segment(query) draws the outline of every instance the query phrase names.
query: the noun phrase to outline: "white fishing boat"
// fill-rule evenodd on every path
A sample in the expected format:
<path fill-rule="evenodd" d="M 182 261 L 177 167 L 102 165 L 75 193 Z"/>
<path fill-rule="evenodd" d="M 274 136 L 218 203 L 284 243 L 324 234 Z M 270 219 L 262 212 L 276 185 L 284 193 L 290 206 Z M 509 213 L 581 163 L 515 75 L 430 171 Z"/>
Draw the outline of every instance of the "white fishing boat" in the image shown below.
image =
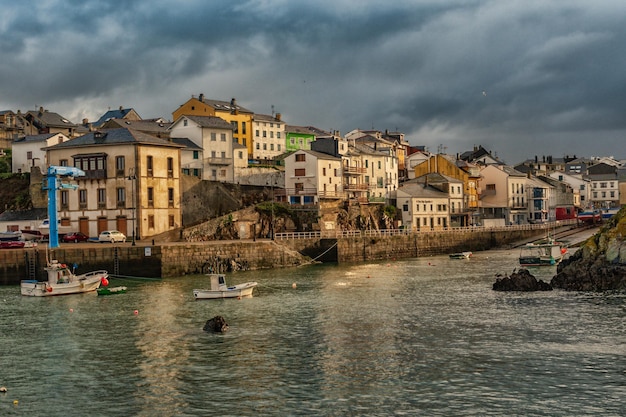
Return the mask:
<path fill-rule="evenodd" d="M 562 243 L 549 239 L 547 241 L 539 243 L 529 243 L 521 247 L 519 262 L 521 266 L 550 266 L 559 264 L 567 252 L 567 248 Z"/>
<path fill-rule="evenodd" d="M 46 270 L 48 277 L 47 281 L 29 280 L 22 280 L 20 286 L 22 295 L 27 296 L 34 296 L 38 297 L 75 294 L 95 291 L 101 284 L 108 285 L 108 272 L 104 270 L 94 271 L 79 275 L 74 274 L 66 264 L 59 263 L 57 260 L 51 260 L 44 269 Z"/>
<path fill-rule="evenodd" d="M 472 252 L 470 251 L 463 251 L 465 252 L 454 253 L 449 255 L 450 259 L 468 259 L 472 256 Z"/>
<path fill-rule="evenodd" d="M 193 291 L 194 299 L 211 299 L 234 298 L 252 297 L 253 289 L 258 285 L 257 282 L 249 282 L 229 287 L 226 285 L 225 274 L 206 274 L 210 277 L 211 289 L 194 289 Z"/>

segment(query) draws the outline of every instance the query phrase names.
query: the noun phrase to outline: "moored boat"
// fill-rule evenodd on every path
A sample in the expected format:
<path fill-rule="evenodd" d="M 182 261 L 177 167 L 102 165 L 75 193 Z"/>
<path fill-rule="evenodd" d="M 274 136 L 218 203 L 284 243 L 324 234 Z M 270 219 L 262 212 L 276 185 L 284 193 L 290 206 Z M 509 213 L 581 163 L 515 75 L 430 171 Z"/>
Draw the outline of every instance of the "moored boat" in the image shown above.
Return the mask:
<path fill-rule="evenodd" d="M 529 243 L 521 247 L 519 262 L 521 266 L 550 266 L 560 263 L 564 256 L 567 252 L 567 248 L 562 244 L 552 240 L 550 240 L 544 243 Z"/>
<path fill-rule="evenodd" d="M 127 289 L 127 287 L 123 286 L 120 286 L 116 287 L 103 287 L 97 288 L 97 291 L 98 295 L 112 295 L 126 293 Z"/>
<path fill-rule="evenodd" d="M 66 264 L 59 263 L 57 260 L 51 260 L 45 268 L 48 276 L 47 281 L 29 280 L 22 280 L 20 286 L 22 295 L 27 296 L 34 296 L 38 297 L 75 294 L 95 291 L 102 284 L 108 284 L 108 272 L 104 270 L 94 271 L 79 275 L 73 273 Z"/>
<path fill-rule="evenodd" d="M 233 298 L 238 298 L 251 297 L 254 289 L 258 285 L 257 282 L 249 282 L 229 287 L 226 285 L 225 274 L 206 274 L 210 277 L 211 289 L 194 289 L 193 291 L 194 299 L 210 299 Z"/>
<path fill-rule="evenodd" d="M 450 258 L 453 259 L 468 259 L 472 256 L 472 252 L 470 251 L 466 251 L 464 252 L 454 253 L 449 255 Z"/>
<path fill-rule="evenodd" d="M 6 231 L 4 232 L 0 232 L 0 241 L 18 241 L 22 239 L 22 233 L 19 231 Z"/>

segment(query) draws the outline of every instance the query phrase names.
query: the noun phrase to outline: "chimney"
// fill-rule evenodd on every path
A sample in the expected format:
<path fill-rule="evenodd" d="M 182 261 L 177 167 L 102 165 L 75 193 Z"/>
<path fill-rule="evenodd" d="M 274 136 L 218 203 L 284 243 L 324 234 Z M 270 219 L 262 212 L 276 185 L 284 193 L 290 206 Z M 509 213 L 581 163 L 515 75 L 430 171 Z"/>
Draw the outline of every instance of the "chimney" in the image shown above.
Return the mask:
<path fill-rule="evenodd" d="M 89 124 L 88 123 L 88 119 L 87 118 L 83 118 L 82 120 L 82 124 L 85 125 Z"/>
<path fill-rule="evenodd" d="M 202 93 L 200 93 L 198 99 L 201 102 L 205 101 L 204 100 L 204 94 Z"/>
<path fill-rule="evenodd" d="M 119 106 L 119 110 L 122 111 L 123 110 L 123 106 Z"/>
<path fill-rule="evenodd" d="M 282 117 L 281 113 L 276 113 L 275 117 L 277 121 L 281 121 L 281 117 Z"/>
<path fill-rule="evenodd" d="M 234 98 L 232 98 L 230 104 L 232 106 L 236 106 L 236 99 Z"/>

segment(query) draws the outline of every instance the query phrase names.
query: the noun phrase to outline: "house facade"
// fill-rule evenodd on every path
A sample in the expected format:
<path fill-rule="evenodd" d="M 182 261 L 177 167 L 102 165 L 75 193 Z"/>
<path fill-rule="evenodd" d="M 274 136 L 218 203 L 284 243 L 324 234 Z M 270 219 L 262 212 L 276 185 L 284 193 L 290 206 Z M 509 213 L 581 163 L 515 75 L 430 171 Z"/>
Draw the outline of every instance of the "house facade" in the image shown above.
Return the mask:
<path fill-rule="evenodd" d="M 38 167 L 42 173 L 45 173 L 48 165 L 45 148 L 70 140 L 68 137 L 61 133 L 49 133 L 47 134 L 31 135 L 15 140 L 12 144 L 12 172 L 17 173 L 26 173 L 31 171 L 32 167 Z"/>
<path fill-rule="evenodd" d="M 484 225 L 524 224 L 528 222 L 528 198 L 525 190 L 527 177 L 526 175 L 507 166 L 495 164 L 491 164 L 483 167 L 480 173 L 482 178 L 479 189 L 480 200 L 479 203 L 479 210 Z"/>
<path fill-rule="evenodd" d="M 254 114 L 253 119 L 253 146 L 252 159 L 259 161 L 270 160 L 285 152 L 286 148 L 285 124 L 281 119 L 281 113 L 273 115 Z"/>
<path fill-rule="evenodd" d="M 58 216 L 62 225 L 71 227 L 71 231 L 79 231 L 90 236 L 97 236 L 104 230 L 117 229 L 131 238 L 144 239 L 182 227 L 180 175 L 180 145 L 130 129 L 114 129 L 103 132 L 96 131 L 47 148 L 47 157 L 50 165 L 73 166 L 82 170 L 86 175 L 75 179 L 77 190 L 58 190 Z"/>
<path fill-rule="evenodd" d="M 170 136 L 178 138 L 188 138 L 202 149 L 201 155 L 198 155 L 199 159 L 194 159 L 192 165 L 187 158 L 182 170 L 196 172 L 200 169 L 200 179 L 224 182 L 235 183 L 235 156 L 232 124 L 218 117 L 212 116 L 201 116 L 183 115 L 173 123 L 170 129 Z"/>
<path fill-rule="evenodd" d="M 252 122 L 254 113 L 238 104 L 235 98 L 232 98 L 230 102 L 227 101 L 213 100 L 205 98 L 204 94 L 200 94 L 197 98 L 193 97 L 172 113 L 174 122 L 184 115 L 205 116 L 219 117 L 232 125 L 232 137 L 240 144 L 246 146 L 249 156 L 253 156 L 253 149 Z"/>
<path fill-rule="evenodd" d="M 312 204 L 318 204 L 321 199 L 335 199 L 343 197 L 342 171 L 342 158 L 324 153 L 308 150 L 299 150 L 285 157 L 285 196 L 288 203 L 297 205 Z"/>
<path fill-rule="evenodd" d="M 397 206 L 401 213 L 402 217 L 402 223 L 405 228 L 412 231 L 437 230 L 441 230 L 450 227 L 450 215 L 449 211 L 450 203 L 449 194 L 429 185 L 425 182 L 420 182 L 415 180 L 411 180 L 402 184 L 395 193 Z"/>

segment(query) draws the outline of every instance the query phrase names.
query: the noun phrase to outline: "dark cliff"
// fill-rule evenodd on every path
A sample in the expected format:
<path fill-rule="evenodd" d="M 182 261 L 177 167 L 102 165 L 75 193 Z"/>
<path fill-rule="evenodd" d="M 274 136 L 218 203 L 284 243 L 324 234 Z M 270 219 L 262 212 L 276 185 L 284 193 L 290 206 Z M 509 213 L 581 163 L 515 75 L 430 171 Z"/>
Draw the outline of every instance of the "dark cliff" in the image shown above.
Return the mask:
<path fill-rule="evenodd" d="M 559 264 L 556 275 L 551 280 L 552 287 L 574 291 L 595 291 L 626 290 L 626 208 L 623 208 L 606 223 L 595 235 L 590 238 L 571 256 Z"/>

